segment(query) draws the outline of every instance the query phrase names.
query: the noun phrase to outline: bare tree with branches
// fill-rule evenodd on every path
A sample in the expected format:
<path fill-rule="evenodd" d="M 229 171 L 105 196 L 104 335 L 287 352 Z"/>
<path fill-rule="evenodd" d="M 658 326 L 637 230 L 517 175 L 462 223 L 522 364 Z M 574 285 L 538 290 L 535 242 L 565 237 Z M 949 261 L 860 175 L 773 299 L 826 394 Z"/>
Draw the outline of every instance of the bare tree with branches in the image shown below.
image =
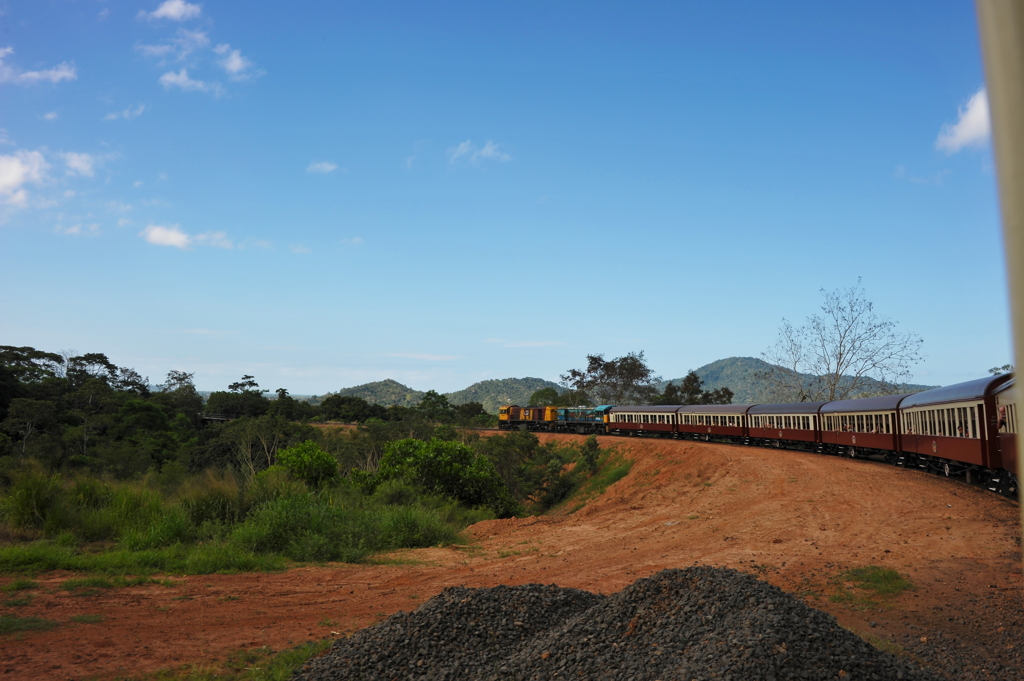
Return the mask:
<path fill-rule="evenodd" d="M 877 315 L 858 278 L 857 284 L 845 290 L 821 291 L 824 298 L 820 313 L 808 317 L 805 325 L 796 328 L 784 318 L 776 342 L 761 356 L 771 367 L 757 375 L 763 385 L 763 399 L 775 402 L 828 401 L 897 393 L 904 389 L 911 376 L 911 367 L 921 360 L 922 339 L 915 334 L 898 331 L 896 322 Z"/>

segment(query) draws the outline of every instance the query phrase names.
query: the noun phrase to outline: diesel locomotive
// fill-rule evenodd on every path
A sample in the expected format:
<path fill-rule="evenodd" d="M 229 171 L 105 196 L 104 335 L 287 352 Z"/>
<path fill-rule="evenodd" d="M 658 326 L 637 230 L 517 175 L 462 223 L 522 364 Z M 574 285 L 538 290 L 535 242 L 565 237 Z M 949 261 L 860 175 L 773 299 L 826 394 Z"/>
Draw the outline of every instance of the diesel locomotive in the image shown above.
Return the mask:
<path fill-rule="evenodd" d="M 1002 374 L 916 393 L 825 402 L 774 404 L 603 406 L 593 407 L 523 407 L 508 404 L 499 408 L 499 429 L 690 439 L 809 451 L 824 454 L 879 459 L 898 466 L 912 467 L 947 476 L 956 476 L 1007 496 L 1018 496 L 1016 452 L 1017 422 L 1014 374 Z"/>

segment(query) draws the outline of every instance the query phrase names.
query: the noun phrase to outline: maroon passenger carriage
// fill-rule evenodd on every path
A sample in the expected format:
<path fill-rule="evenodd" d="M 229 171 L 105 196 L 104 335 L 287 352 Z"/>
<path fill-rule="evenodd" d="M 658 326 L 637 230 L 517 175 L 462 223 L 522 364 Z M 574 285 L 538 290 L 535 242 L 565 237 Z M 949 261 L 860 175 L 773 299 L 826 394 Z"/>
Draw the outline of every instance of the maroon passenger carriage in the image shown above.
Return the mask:
<path fill-rule="evenodd" d="M 821 422 L 821 435 L 824 453 L 843 455 L 852 457 L 880 455 L 892 463 L 900 463 L 898 456 L 900 449 L 900 434 L 898 408 L 906 394 L 845 400 L 826 403 L 820 408 Z"/>
<path fill-rule="evenodd" d="M 747 411 L 751 405 L 743 404 L 728 405 L 689 405 L 677 407 L 678 436 L 689 439 L 718 440 L 747 443 Z"/>
<path fill-rule="evenodd" d="M 1012 374 L 1005 374 L 938 388 L 910 395 L 902 400 L 899 407 L 901 430 L 900 449 L 904 463 L 947 475 L 964 474 L 968 482 L 975 480 L 999 493 L 1014 493 L 1017 488 L 1015 439 L 1016 417 Z"/>
<path fill-rule="evenodd" d="M 821 452 L 820 421 L 819 410 L 826 402 L 801 402 L 799 403 L 767 404 L 753 405 L 748 409 L 749 436 L 755 444 L 764 444 L 778 448 L 811 450 Z"/>

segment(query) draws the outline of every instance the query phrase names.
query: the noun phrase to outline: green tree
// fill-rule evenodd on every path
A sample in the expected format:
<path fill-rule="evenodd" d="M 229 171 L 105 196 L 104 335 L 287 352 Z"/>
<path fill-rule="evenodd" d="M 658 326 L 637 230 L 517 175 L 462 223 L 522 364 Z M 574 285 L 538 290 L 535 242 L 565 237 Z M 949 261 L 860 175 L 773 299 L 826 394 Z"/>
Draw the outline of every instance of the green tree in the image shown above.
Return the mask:
<path fill-rule="evenodd" d="M 606 361 L 603 355 L 588 355 L 586 369 L 571 369 L 560 377 L 564 386 L 588 395 L 600 404 L 629 405 L 650 403 L 658 394 L 656 386 L 661 380 L 647 365 L 642 351 Z"/>
<path fill-rule="evenodd" d="M 433 390 L 429 390 L 424 394 L 416 408 L 420 412 L 429 420 L 437 422 L 443 422 L 451 420 L 453 413 L 452 408 L 446 396 L 438 393 Z"/>
<path fill-rule="evenodd" d="M 21 439 L 21 455 L 25 455 L 30 437 L 37 431 L 52 423 L 56 414 L 56 405 L 50 401 L 21 398 L 16 398 L 9 404 L 8 416 L 0 425 L 3 430 Z"/>
<path fill-rule="evenodd" d="M 691 369 L 678 386 L 672 382 L 666 386 L 662 394 L 655 400 L 654 404 L 674 405 L 732 404 L 733 392 L 729 388 L 724 387 L 709 391 L 703 390 L 703 380 Z"/>
<path fill-rule="evenodd" d="M 328 420 L 336 420 L 348 423 L 355 422 L 363 422 L 370 418 L 385 419 L 389 411 L 381 405 L 371 404 L 364 399 L 356 396 L 329 395 L 320 403 L 320 411 L 323 417 Z"/>
<path fill-rule="evenodd" d="M 555 406 L 559 404 L 559 393 L 554 387 L 547 387 L 536 391 L 531 396 L 529 400 L 528 406 Z"/>

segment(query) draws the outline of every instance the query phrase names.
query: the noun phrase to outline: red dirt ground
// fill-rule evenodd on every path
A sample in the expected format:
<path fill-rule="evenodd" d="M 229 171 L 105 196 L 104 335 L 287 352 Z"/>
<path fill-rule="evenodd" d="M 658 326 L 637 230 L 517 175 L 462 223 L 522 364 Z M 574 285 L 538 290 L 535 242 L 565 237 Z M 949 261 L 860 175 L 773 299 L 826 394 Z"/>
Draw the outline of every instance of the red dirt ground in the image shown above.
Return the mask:
<path fill-rule="evenodd" d="M 500 584 L 550 583 L 608 594 L 663 569 L 699 564 L 725 566 L 756 574 L 837 617 L 844 626 L 885 639 L 940 630 L 960 641 L 998 651 L 1021 638 L 1024 621 L 1016 621 L 1021 581 L 1019 509 L 1016 503 L 964 484 L 882 464 L 776 450 L 689 442 L 600 438 L 602 446 L 616 445 L 636 462 L 630 473 L 593 502 L 571 515 L 488 521 L 472 526 L 470 547 L 401 551 L 391 565 L 334 565 L 293 569 L 283 573 L 173 577 L 176 587 L 150 586 L 116 589 L 93 596 L 73 596 L 57 588 L 71 574 L 45 574 L 36 579 L 42 585 L 31 605 L 5 609 L 5 614 L 45 617 L 61 623 L 59 629 L 0 637 L 0 677 L 11 679 L 105 679 L 185 666 L 214 669 L 235 651 L 266 646 L 279 650 L 309 640 L 350 633 L 400 610 L 411 610 L 448 586 L 488 587 Z M 892 567 L 909 576 L 916 587 L 885 606 L 862 610 L 829 601 L 836 575 L 845 569 L 870 564 Z M 102 614 L 101 624 L 78 624 L 70 618 L 82 614 Z"/>

